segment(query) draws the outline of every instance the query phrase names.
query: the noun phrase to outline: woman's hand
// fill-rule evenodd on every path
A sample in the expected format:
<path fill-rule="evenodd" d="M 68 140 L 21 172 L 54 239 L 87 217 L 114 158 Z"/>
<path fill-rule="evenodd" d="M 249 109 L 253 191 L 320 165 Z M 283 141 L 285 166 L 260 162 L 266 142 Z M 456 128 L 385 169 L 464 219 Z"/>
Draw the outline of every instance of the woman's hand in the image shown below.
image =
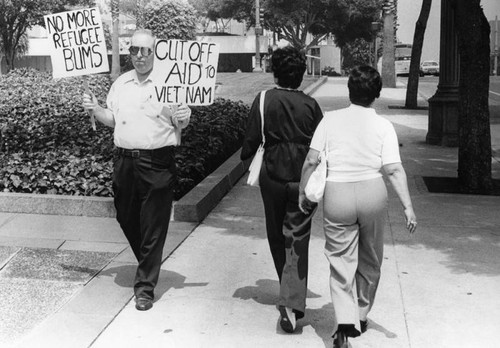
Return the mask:
<path fill-rule="evenodd" d="M 313 210 L 314 206 L 315 203 L 314 203 L 307 199 L 307 198 L 304 192 L 299 192 L 299 197 L 298 202 L 299 208 L 304 214 L 309 215 L 312 210 Z"/>
<path fill-rule="evenodd" d="M 417 221 L 416 216 L 414 212 L 412 207 L 409 207 L 405 209 L 404 212 L 406 219 L 406 227 L 409 231 L 411 235 L 413 233 L 416 231 L 417 225 Z"/>

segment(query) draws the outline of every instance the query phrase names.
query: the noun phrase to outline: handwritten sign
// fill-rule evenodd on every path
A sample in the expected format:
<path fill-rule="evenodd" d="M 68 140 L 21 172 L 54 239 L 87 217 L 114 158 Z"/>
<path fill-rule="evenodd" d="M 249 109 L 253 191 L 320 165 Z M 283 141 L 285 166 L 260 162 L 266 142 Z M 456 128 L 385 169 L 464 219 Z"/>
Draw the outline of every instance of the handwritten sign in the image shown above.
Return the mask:
<path fill-rule="evenodd" d="M 154 54 L 154 69 L 152 73 L 155 92 L 154 96 L 159 103 L 168 104 L 209 105 L 213 103 L 215 96 L 215 89 L 216 75 L 219 53 L 219 44 L 185 40 L 156 40 Z"/>
<path fill-rule="evenodd" d="M 103 28 L 100 14 L 97 8 L 91 8 L 51 14 L 44 16 L 46 27 L 48 33 L 52 64 L 54 78 L 85 75 L 95 73 L 108 72 L 109 68 Z"/>

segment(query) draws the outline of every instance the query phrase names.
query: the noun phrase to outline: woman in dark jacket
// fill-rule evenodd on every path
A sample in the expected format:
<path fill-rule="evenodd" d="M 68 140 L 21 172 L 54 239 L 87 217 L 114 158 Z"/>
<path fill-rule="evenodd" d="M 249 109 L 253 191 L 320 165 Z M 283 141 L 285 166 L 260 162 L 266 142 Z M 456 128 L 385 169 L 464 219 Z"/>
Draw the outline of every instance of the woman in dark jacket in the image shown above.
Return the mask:
<path fill-rule="evenodd" d="M 306 59 L 303 53 L 292 47 L 287 47 L 274 51 L 271 60 L 271 67 L 277 87 L 266 92 L 264 106 L 264 133 L 266 137 L 264 159 L 259 179 L 259 183 L 265 211 L 267 236 L 271 252 L 280 283 L 279 309 L 280 313 L 280 325 L 284 331 L 290 333 L 295 331 L 296 321 L 304 316 L 307 287 L 308 263 L 308 249 L 312 216 L 318 205 L 310 205 L 308 215 L 300 211 L 298 204 L 298 186 L 300 179 L 302 165 L 308 152 L 310 142 L 316 127 L 322 118 L 322 111 L 315 100 L 297 89 L 302 82 L 306 66 Z M 250 158 L 255 154 L 262 140 L 261 129 L 261 118 L 259 108 L 260 93 L 255 99 L 251 108 L 241 155 L 242 161 Z"/>

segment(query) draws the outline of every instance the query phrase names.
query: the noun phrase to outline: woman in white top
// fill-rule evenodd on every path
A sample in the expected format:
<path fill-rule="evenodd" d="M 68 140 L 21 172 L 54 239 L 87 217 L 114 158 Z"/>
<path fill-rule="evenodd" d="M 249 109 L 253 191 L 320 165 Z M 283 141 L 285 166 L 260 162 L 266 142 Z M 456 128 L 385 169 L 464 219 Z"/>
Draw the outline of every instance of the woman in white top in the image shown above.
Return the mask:
<path fill-rule="evenodd" d="M 380 270 L 383 257 L 383 232 L 386 224 L 387 204 L 387 193 L 381 170 L 386 173 L 403 206 L 408 230 L 412 233 L 416 230 L 416 219 L 408 189 L 406 175 L 401 163 L 398 141 L 393 125 L 387 120 L 377 114 L 371 105 L 380 95 L 382 84 L 379 73 L 370 66 L 361 66 L 352 69 L 348 82 L 349 94 L 351 105 L 345 109 L 327 112 L 315 131 L 302 171 L 299 195 L 299 206 L 305 213 L 310 203 L 305 196 L 304 187 L 318 163 L 318 155 L 326 146 L 328 171 L 323 203 L 324 215 L 325 253 L 330 263 L 330 289 L 335 314 L 334 347 L 348 347 L 347 337 L 355 337 L 367 330 L 367 315 L 372 306 L 380 277 Z"/>

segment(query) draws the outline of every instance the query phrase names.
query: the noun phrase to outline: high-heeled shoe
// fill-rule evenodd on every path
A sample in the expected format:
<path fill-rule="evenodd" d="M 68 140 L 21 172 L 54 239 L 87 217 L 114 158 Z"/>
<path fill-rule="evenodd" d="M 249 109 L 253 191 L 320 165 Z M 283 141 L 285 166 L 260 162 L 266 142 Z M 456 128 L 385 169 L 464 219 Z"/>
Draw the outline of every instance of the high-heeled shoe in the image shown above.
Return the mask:
<path fill-rule="evenodd" d="M 284 331 L 288 333 L 292 333 L 295 331 L 296 327 L 296 318 L 295 314 L 291 308 L 281 306 L 279 307 L 280 315 L 280 320 L 279 322 L 281 327 Z"/>
<path fill-rule="evenodd" d="M 333 339 L 334 337 L 333 344 L 333 348 L 347 348 L 349 347 L 347 334 L 343 331 L 339 330 L 334 334 Z"/>
<path fill-rule="evenodd" d="M 366 320 L 360 320 L 360 325 L 361 333 L 363 333 L 367 331 L 368 321 Z"/>

